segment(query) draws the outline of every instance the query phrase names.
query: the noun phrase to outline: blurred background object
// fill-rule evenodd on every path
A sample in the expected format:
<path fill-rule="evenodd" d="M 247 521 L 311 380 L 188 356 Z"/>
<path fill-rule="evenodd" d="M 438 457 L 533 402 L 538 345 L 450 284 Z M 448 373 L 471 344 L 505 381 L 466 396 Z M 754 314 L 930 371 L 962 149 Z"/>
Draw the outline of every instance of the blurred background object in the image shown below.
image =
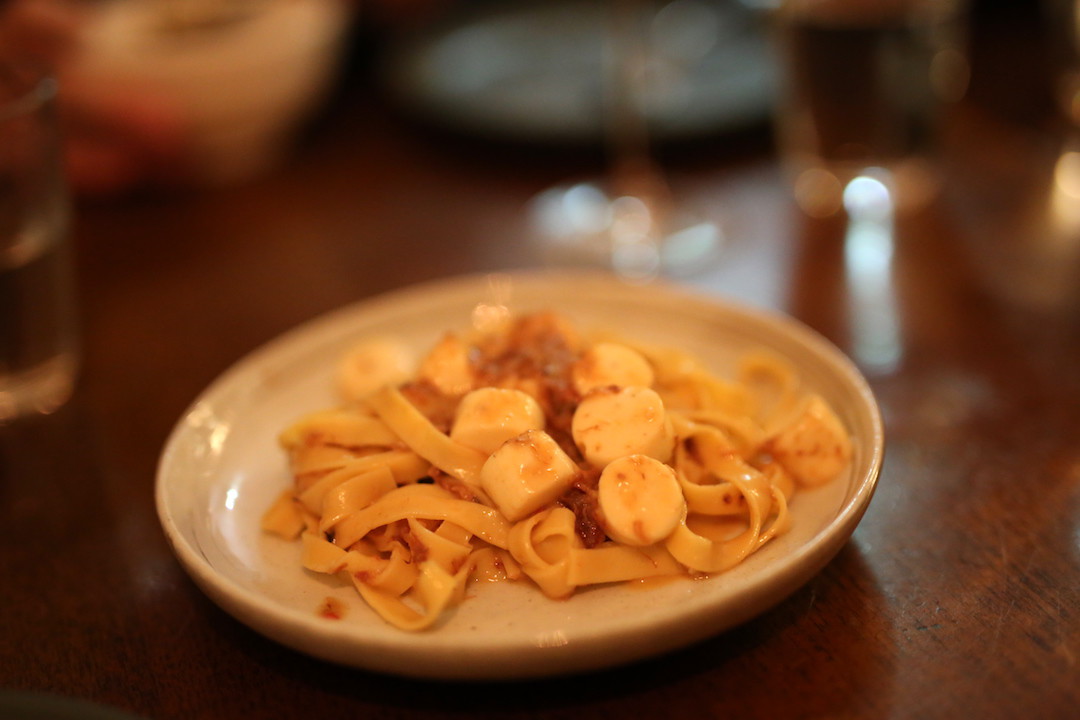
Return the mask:
<path fill-rule="evenodd" d="M 332 85 L 346 25 L 347 6 L 340 0 L 233 0 L 227 3 L 204 0 L 169 0 L 161 3 L 142 0 L 114 0 L 101 6 L 82 32 L 79 46 L 69 59 L 65 74 L 73 100 L 91 97 L 111 99 L 117 116 L 141 117 L 149 141 L 157 144 L 179 178 L 218 184 L 247 178 L 273 165 L 286 148 L 299 124 L 313 111 Z M 97 119 L 106 122 L 107 107 Z"/>
<path fill-rule="evenodd" d="M 695 0 L 614 0 L 600 6 L 599 21 L 591 28 L 594 37 L 583 45 L 600 49 L 600 62 L 596 73 L 584 73 L 595 87 L 593 120 L 597 127 L 593 134 L 607 151 L 605 171 L 595 178 L 573 179 L 544 190 L 528 204 L 531 238 L 551 264 L 598 265 L 636 283 L 666 275 L 686 275 L 701 271 L 719 257 L 723 236 L 720 219 L 688 203 L 656 156 L 654 142 L 663 135 L 665 112 L 676 118 L 690 115 L 690 108 L 709 106 L 702 98 L 693 99 L 690 68 L 700 63 L 716 47 L 748 35 L 747 8 L 730 3 Z M 767 56 L 728 58 L 727 66 L 710 67 L 711 74 L 732 79 L 747 75 L 742 61 L 749 61 L 750 77 L 761 67 L 770 67 Z M 697 132 L 734 126 L 713 119 Z M 725 97 L 737 107 L 739 93 L 717 92 L 716 101 Z M 763 107 L 768 106 L 768 85 L 759 86 Z M 734 127 L 751 123 L 745 116 Z"/>
<path fill-rule="evenodd" d="M 940 127 L 945 107 L 963 97 L 967 87 L 969 71 L 965 45 L 966 9 L 963 0 L 780 0 L 775 16 L 778 50 L 782 60 L 783 91 L 778 96 L 776 115 L 780 152 L 792 180 L 798 204 L 811 215 L 824 216 L 840 211 L 845 185 L 870 170 L 897 196 L 893 200 L 908 206 L 923 204 L 937 192 Z"/>
<path fill-rule="evenodd" d="M 660 274 L 696 272 L 716 258 L 723 236 L 717 220 L 699 206 L 690 208 L 656 156 L 656 145 L 693 142 L 758 126 L 769 117 L 775 72 L 766 34 L 765 14 L 752 4 L 738 0 L 562 0 L 543 2 L 465 3 L 444 12 L 439 20 L 398 34 L 384 59 L 383 76 L 391 95 L 411 115 L 455 132 L 498 142 L 553 148 L 600 148 L 603 168 L 585 177 L 568 176 L 536 197 L 527 208 L 531 239 L 550 263 L 607 267 L 629 278 L 647 279 Z"/>
<path fill-rule="evenodd" d="M 56 80 L 36 66 L 0 61 L 0 427 L 20 416 L 52 413 L 72 395 L 78 361 L 74 295 L 69 242 L 69 199 L 61 168 L 61 145 L 55 105 Z"/>
<path fill-rule="evenodd" d="M 989 294 L 1022 312 L 1043 315 L 1062 312 L 1074 319 L 1080 316 L 1080 57 L 1080 4 L 1073 0 L 1044 0 L 1028 4 L 1007 0 L 983 1 L 984 26 L 996 42 L 982 44 L 982 52 L 975 56 L 972 92 L 978 101 L 967 104 L 945 141 L 949 159 L 949 186 L 946 201 L 963 232 L 958 235 Z"/>
<path fill-rule="evenodd" d="M 517 140 L 556 142 L 602 141 L 607 129 L 611 71 L 612 15 L 626 0 L 520 0 L 512 2 L 466 2 L 400 37 L 388 56 L 386 71 L 390 89 L 409 109 L 460 129 Z M 645 30 L 649 67 L 644 111 L 651 131 L 657 137 L 701 136 L 744 127 L 767 117 L 774 83 L 774 72 L 762 12 L 743 0 L 677 0 L 651 3 L 653 18 Z"/>
<path fill-rule="evenodd" d="M 63 108 L 69 142 L 68 169 L 73 186 L 82 193 L 111 193 L 143 184 L 221 184 L 247 179 L 274 165 L 289 146 L 297 130 L 317 109 L 333 87 L 354 8 L 344 0 L 12 0 L 1 17 L 4 36 L 20 38 L 15 49 L 52 66 L 61 80 Z"/>

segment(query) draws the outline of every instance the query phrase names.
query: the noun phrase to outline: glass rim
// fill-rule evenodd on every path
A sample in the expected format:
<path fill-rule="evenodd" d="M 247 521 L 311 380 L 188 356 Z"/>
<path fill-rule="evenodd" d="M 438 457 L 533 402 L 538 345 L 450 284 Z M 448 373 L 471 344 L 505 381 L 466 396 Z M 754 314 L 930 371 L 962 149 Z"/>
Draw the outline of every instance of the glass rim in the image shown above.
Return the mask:
<path fill-rule="evenodd" d="M 11 97 L 0 100 L 0 121 L 5 121 L 30 114 L 40 109 L 56 97 L 58 86 L 57 80 L 50 72 L 30 64 L 19 64 L 15 65 L 3 64 L 0 68 L 0 84 L 7 86 L 12 90 Z"/>

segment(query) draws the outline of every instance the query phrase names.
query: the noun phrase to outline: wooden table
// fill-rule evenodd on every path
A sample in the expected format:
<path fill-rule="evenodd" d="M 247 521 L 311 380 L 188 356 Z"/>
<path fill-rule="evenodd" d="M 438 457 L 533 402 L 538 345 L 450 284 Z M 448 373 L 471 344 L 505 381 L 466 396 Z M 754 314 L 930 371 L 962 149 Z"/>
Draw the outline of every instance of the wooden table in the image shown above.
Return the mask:
<path fill-rule="evenodd" d="M 1049 144 L 1016 133 L 982 106 L 966 110 L 958 137 L 983 149 L 952 165 L 955 180 L 937 202 L 898 221 L 888 270 L 869 288 L 845 261 L 843 220 L 808 221 L 793 208 L 782 176 L 760 133 L 695 145 L 692 152 L 672 152 L 669 164 L 679 191 L 705 202 L 723 220 L 729 242 L 718 265 L 681 280 L 707 293 L 789 313 L 821 331 L 861 364 L 877 396 L 887 425 L 887 456 L 877 495 L 854 537 L 821 574 L 777 607 L 720 637 L 644 663 L 583 676 L 508 684 L 435 684 L 385 677 L 326 664 L 265 640 L 217 608 L 186 577 L 165 543 L 153 506 L 154 473 L 162 444 L 185 408 L 208 383 L 243 354 L 308 318 L 383 291 L 449 275 L 540 266 L 543 257 L 522 240 L 524 201 L 553 182 L 598 170 L 596 156 L 506 149 L 402 125 L 377 95 L 347 92 L 287 166 L 242 187 L 80 205 L 76 235 L 81 283 L 84 367 L 77 396 L 56 415 L 0 428 L 0 688 L 77 698 L 153 718 L 424 717 L 1066 718 L 1080 707 L 1080 271 L 1076 235 L 1058 240 L 1017 220 Z"/>

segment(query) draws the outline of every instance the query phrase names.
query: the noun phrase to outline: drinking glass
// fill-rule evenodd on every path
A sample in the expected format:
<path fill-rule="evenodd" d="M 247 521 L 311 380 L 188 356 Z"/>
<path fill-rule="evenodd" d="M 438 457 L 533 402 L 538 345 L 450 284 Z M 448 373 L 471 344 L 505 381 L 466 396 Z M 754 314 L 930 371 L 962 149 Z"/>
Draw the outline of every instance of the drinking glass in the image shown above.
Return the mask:
<path fill-rule="evenodd" d="M 0 425 L 28 415 L 50 413 L 60 407 L 72 394 L 77 362 L 72 273 L 68 235 L 69 205 L 61 168 L 59 130 L 55 107 L 57 85 L 53 78 L 33 68 L 0 63 Z"/>
<path fill-rule="evenodd" d="M 962 21 L 963 0 L 780 0 L 775 15 L 776 36 L 784 78 L 776 112 L 778 142 L 800 206 L 813 216 L 826 216 L 840 210 L 845 186 L 871 169 L 871 175 L 885 182 L 898 205 L 920 205 L 937 193 L 936 144 L 945 107 L 963 96 L 969 80 Z"/>
<path fill-rule="evenodd" d="M 603 87 L 606 115 L 603 125 L 609 160 L 609 171 L 602 177 L 554 186 L 539 194 L 530 205 L 531 226 L 555 263 L 604 266 L 627 280 L 645 282 L 663 274 L 680 275 L 703 269 L 717 257 L 723 238 L 719 224 L 705 213 L 685 202 L 670 187 L 667 176 L 652 155 L 649 113 L 650 99 L 678 63 L 665 55 L 691 55 L 682 62 L 693 62 L 693 46 L 716 41 L 710 34 L 710 14 L 716 10 L 707 4 L 685 0 L 613 0 L 607 5 L 606 64 Z M 665 53 L 674 43 L 679 45 L 676 53 Z"/>

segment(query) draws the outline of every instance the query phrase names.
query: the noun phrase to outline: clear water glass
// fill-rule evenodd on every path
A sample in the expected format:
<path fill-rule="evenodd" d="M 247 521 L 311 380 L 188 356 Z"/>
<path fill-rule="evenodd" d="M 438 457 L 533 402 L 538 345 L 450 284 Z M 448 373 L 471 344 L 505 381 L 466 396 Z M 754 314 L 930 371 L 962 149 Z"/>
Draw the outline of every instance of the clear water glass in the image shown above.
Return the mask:
<path fill-rule="evenodd" d="M 62 170 L 60 137 L 56 107 L 57 84 L 53 78 L 34 69 L 0 64 L 0 426 L 26 416 L 52 413 L 65 403 L 74 391 L 78 352 L 69 226 L 69 201 Z"/>

